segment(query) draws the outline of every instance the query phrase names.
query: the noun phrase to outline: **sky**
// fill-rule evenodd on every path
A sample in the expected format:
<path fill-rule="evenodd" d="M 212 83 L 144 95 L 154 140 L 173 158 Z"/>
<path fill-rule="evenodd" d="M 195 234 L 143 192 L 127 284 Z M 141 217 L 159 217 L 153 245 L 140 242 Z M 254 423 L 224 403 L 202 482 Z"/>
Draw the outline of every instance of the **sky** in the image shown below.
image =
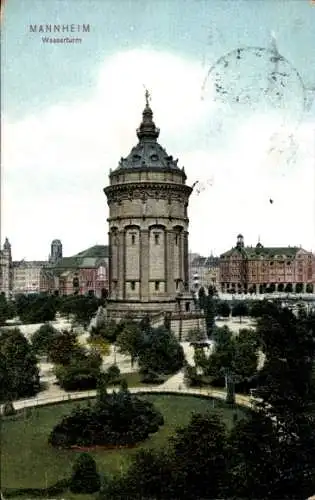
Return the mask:
<path fill-rule="evenodd" d="M 189 250 L 204 255 L 219 254 L 234 246 L 239 233 L 243 233 L 246 245 L 256 245 L 259 239 L 264 246 L 298 246 L 315 251 L 315 23 L 315 3 L 308 0 L 25 0 L 5 0 L 2 15 L 1 114 L 2 118 L 1 169 L 1 245 L 7 236 L 12 244 L 13 259 L 47 259 L 52 239 L 62 240 L 64 256 L 69 256 L 96 244 L 107 244 L 108 205 L 103 190 L 108 184 L 108 174 L 137 142 L 136 129 L 140 124 L 145 103 L 144 87 L 149 88 L 155 124 L 160 128 L 159 143 L 184 166 L 189 186 L 197 181 L 189 202 Z M 38 31 L 40 25 L 81 25 L 81 32 L 43 33 Z M 82 38 L 80 43 L 45 43 L 42 37 L 53 38 Z M 89 31 L 82 32 L 82 25 L 89 25 Z"/>

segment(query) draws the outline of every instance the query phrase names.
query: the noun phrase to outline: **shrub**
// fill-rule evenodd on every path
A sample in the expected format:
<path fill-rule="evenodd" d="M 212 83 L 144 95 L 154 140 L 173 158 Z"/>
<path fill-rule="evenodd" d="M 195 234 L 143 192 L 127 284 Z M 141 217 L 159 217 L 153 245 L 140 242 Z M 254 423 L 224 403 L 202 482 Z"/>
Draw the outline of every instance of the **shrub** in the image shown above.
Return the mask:
<path fill-rule="evenodd" d="M 120 378 L 121 373 L 119 367 L 116 365 L 112 365 L 107 369 L 106 373 L 107 377 L 107 382 L 110 384 L 117 384 L 119 383 L 121 379 Z"/>
<path fill-rule="evenodd" d="M 162 380 L 158 373 L 154 372 L 154 371 L 144 367 L 140 369 L 141 381 L 141 382 L 151 384 L 159 384 L 163 381 Z"/>
<path fill-rule="evenodd" d="M 94 493 L 100 490 L 100 479 L 99 475 L 97 471 L 95 460 L 87 453 L 81 453 L 74 464 L 73 469 L 72 475 L 70 483 L 70 488 L 71 492 L 76 493 Z"/>
<path fill-rule="evenodd" d="M 3 409 L 3 415 L 6 416 L 11 416 L 16 414 L 16 411 L 12 402 L 13 401 L 8 401 L 4 404 Z"/>
<path fill-rule="evenodd" d="M 72 364 L 64 367 L 62 366 L 58 366 L 55 371 L 57 379 L 59 384 L 63 389 L 67 391 L 86 390 L 91 390 L 96 388 L 100 370 L 92 368 L 86 364 L 80 363 L 76 364 L 74 359 L 74 361 Z"/>
<path fill-rule="evenodd" d="M 31 340 L 33 349 L 36 354 L 41 355 L 47 355 L 50 349 L 53 344 L 54 338 L 58 335 L 58 331 L 49 323 L 43 325 L 37 330 L 35 332 L 32 336 Z"/>
<path fill-rule="evenodd" d="M 92 446 L 96 445 L 109 446 L 125 446 L 137 444 L 145 439 L 152 433 L 156 432 L 164 422 L 162 414 L 148 401 L 139 398 L 125 389 L 121 389 L 120 391 L 109 394 L 104 390 L 100 390 L 97 400 L 95 404 L 85 408 L 77 408 L 69 415 L 64 417 L 60 423 L 55 426 L 49 437 L 49 443 L 54 446 L 67 448 L 73 446 Z"/>
<path fill-rule="evenodd" d="M 171 374 L 177 372 L 183 367 L 185 358 L 182 346 L 180 344 L 173 334 L 168 332 L 164 327 L 153 328 L 145 337 L 143 344 L 139 353 L 138 359 L 140 368 L 145 368 L 157 373 L 164 374 Z"/>
<path fill-rule="evenodd" d="M 197 328 L 189 330 L 189 331 L 187 335 L 187 341 L 191 342 L 195 341 L 199 341 L 204 340 L 205 336 L 201 330 Z"/>
<path fill-rule="evenodd" d="M 200 387 L 202 384 L 202 376 L 197 373 L 197 370 L 195 366 L 188 365 L 185 367 L 184 376 L 184 380 L 186 385 L 190 387 Z"/>

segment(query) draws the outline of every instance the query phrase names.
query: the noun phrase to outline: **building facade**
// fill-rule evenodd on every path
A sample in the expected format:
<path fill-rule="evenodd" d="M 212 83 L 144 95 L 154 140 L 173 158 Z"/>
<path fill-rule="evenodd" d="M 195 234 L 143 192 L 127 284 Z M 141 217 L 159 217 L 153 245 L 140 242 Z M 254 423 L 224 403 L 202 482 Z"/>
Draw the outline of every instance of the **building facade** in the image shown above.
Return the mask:
<path fill-rule="evenodd" d="M 52 267 L 53 279 L 53 292 L 57 292 L 61 295 L 71 295 L 75 294 L 86 295 L 90 294 L 99 297 L 107 297 L 108 293 L 108 247 L 103 245 L 95 245 L 95 246 L 81 252 L 71 257 L 66 257 L 58 261 L 56 265 Z"/>
<path fill-rule="evenodd" d="M 148 101 L 148 93 L 146 93 L 146 103 L 141 124 L 137 131 L 138 143 L 126 158 L 121 158 L 118 168 L 110 172 L 109 178 L 110 184 L 104 190 L 109 208 L 109 297 L 107 311 L 113 317 L 121 317 L 131 311 L 138 315 L 151 314 L 161 311 L 168 312 L 184 310 L 188 313 L 192 306 L 192 298 L 189 291 L 188 248 L 188 217 L 187 213 L 189 198 L 193 188 L 186 185 L 186 176 L 184 168 L 179 168 L 177 160 L 173 159 L 158 142 L 159 131 L 153 120 L 153 114 Z"/>
<path fill-rule="evenodd" d="M 35 293 L 42 293 L 48 291 L 50 285 L 49 276 L 46 269 L 49 264 L 45 261 L 22 261 L 13 261 L 13 270 L 12 291 L 13 295 Z"/>
<path fill-rule="evenodd" d="M 62 245 L 60 240 L 53 240 L 51 247 L 51 252 L 48 261 L 12 261 L 11 246 L 7 238 L 0 253 L 0 292 L 4 292 L 7 297 L 20 294 L 41 293 L 57 293 L 62 295 L 81 294 L 83 295 L 92 294 L 98 297 L 106 297 L 108 294 L 108 247 L 103 245 L 97 245 L 81 252 L 71 257 L 62 258 Z"/>
<path fill-rule="evenodd" d="M 242 235 L 238 235 L 235 247 L 224 253 L 220 257 L 220 284 L 221 292 L 226 293 L 262 293 L 271 292 L 304 293 L 314 293 L 315 277 L 315 255 L 299 247 L 264 247 L 260 242 L 254 247 L 245 247 L 244 243 L 244 239 Z"/>
<path fill-rule="evenodd" d="M 219 258 L 212 255 L 209 257 L 204 257 L 197 255 L 191 260 L 189 268 L 189 277 L 190 289 L 197 292 L 200 287 L 209 288 L 207 287 L 212 286 L 219 290 L 220 283 L 219 282 Z"/>

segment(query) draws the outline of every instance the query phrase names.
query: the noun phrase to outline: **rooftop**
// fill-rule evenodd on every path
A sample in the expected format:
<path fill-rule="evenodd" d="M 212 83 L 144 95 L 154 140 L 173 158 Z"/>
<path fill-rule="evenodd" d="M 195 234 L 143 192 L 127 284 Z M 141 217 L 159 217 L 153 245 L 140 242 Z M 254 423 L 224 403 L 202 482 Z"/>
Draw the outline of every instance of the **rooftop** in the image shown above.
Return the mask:
<path fill-rule="evenodd" d="M 156 126 L 153 120 L 153 113 L 149 103 L 150 96 L 147 89 L 145 94 L 146 100 L 146 105 L 143 114 L 142 122 L 137 130 L 137 136 L 139 140 L 138 144 L 134 147 L 126 158 L 121 158 L 118 167 L 115 171 L 123 169 L 141 169 L 145 168 L 152 169 L 171 169 L 180 170 L 177 164 L 178 160 L 174 160 L 157 141 L 160 131 Z"/>
<path fill-rule="evenodd" d="M 62 272 L 69 269 L 88 268 L 95 268 L 100 264 L 102 260 L 108 258 L 108 246 L 102 245 L 95 245 L 73 256 L 69 257 L 65 257 L 58 262 L 54 267 L 54 269 L 57 273 Z"/>
<path fill-rule="evenodd" d="M 255 247 L 235 247 L 222 254 L 221 253 L 221 257 L 228 257 L 235 254 L 239 253 L 243 253 L 245 255 L 249 258 L 256 258 L 260 256 L 267 257 L 274 257 L 278 256 L 289 257 L 294 257 L 299 250 L 302 250 L 298 247 L 263 247 L 260 243 Z"/>

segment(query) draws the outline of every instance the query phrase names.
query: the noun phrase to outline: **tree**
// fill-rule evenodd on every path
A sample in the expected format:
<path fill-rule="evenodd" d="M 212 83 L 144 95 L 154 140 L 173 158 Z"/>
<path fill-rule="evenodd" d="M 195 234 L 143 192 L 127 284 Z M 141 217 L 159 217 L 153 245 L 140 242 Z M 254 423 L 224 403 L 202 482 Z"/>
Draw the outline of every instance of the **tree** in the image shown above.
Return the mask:
<path fill-rule="evenodd" d="M 298 318 L 290 311 L 275 304 L 269 304 L 269 310 L 257 321 L 257 331 L 261 338 L 264 352 L 266 359 L 264 367 L 265 377 L 260 381 L 257 391 L 257 395 L 261 400 L 257 405 L 257 409 L 272 420 L 277 439 L 276 443 L 271 451 L 273 455 L 274 473 L 272 498 L 306 498 L 315 491 L 315 478 L 313 472 L 315 468 L 315 443 L 314 392 L 312 388 L 312 375 L 313 361 L 315 354 L 315 319 L 313 315 L 303 315 Z"/>
<path fill-rule="evenodd" d="M 131 367 L 134 363 L 138 357 L 143 344 L 144 337 L 140 327 L 136 322 L 132 321 L 126 321 L 123 328 L 122 332 L 118 335 L 116 343 L 121 353 L 127 354 L 131 356 Z"/>
<path fill-rule="evenodd" d="M 35 395 L 39 390 L 40 386 L 39 377 L 39 373 L 37 365 L 37 360 L 32 350 L 31 346 L 19 329 L 16 328 L 11 330 L 2 330 L 0 334 L 0 350 L 2 355 L 5 360 L 5 370 L 8 384 L 7 389 L 7 397 L 10 399 L 16 399 Z"/>
<path fill-rule="evenodd" d="M 80 351 L 82 352 L 82 348 L 78 345 L 76 334 L 72 331 L 63 331 L 58 333 L 58 335 L 54 335 L 48 351 L 48 357 L 51 362 L 57 364 L 66 365 L 70 363 L 72 357 Z"/>
<path fill-rule="evenodd" d="M 5 325 L 7 320 L 10 319 L 14 318 L 16 314 L 14 303 L 11 301 L 6 299 L 5 293 L 1 293 L 0 296 L 0 325 Z"/>
<path fill-rule="evenodd" d="M 260 412 L 251 412 L 248 418 L 240 420 L 232 429 L 228 438 L 228 458 L 229 480 L 229 489 L 235 498 L 273 499 L 277 498 L 273 493 L 273 481 L 275 478 L 275 457 L 272 450 L 276 450 L 277 439 L 271 419 L 265 416 Z"/>
<path fill-rule="evenodd" d="M 0 349 L 0 402 L 2 402 L 6 400 L 8 396 L 9 382 L 8 371 L 6 359 L 4 355 Z M 1 335 L 0 338 L 1 340 Z"/>
<path fill-rule="evenodd" d="M 110 353 L 110 347 L 109 343 L 105 341 L 105 340 L 102 336 L 98 335 L 92 335 L 94 336 L 90 336 L 87 340 L 87 342 L 91 349 L 96 351 L 101 357 L 108 356 Z"/>
<path fill-rule="evenodd" d="M 110 480 L 101 491 L 100 499 L 120 500 L 124 498 L 131 500 L 137 500 L 141 499 L 145 500 L 154 498 L 159 499 L 174 498 L 172 465 L 167 450 L 141 449 L 134 456 L 127 473 Z"/>
<path fill-rule="evenodd" d="M 292 293 L 293 291 L 293 287 L 292 283 L 287 283 L 285 286 L 284 292 L 285 291 L 287 293 Z"/>
<path fill-rule="evenodd" d="M 127 473 L 118 478 L 111 481 L 101 495 L 101 499 L 110 498 L 114 500 L 125 498 L 132 500 L 167 499 L 165 498 L 194 500 L 199 499 L 225 498 L 227 474 L 228 474 L 226 463 L 227 453 L 227 440 L 225 427 L 219 420 L 217 416 L 210 414 L 200 415 L 194 413 L 187 427 L 179 428 L 174 437 L 169 439 L 168 446 L 163 450 L 140 450 L 135 456 Z"/>
<path fill-rule="evenodd" d="M 58 365 L 55 369 L 56 376 L 59 384 L 62 388 L 68 391 L 79 390 L 87 390 L 96 388 L 98 379 L 100 375 L 100 369 L 102 362 L 101 356 L 97 353 L 84 354 L 76 352 L 78 353 L 73 354 L 68 364 L 64 365 Z"/>
<path fill-rule="evenodd" d="M 119 367 L 116 365 L 112 365 L 107 369 L 106 373 L 109 385 L 110 384 L 116 384 L 120 382 L 121 380 L 121 373 Z"/>
<path fill-rule="evenodd" d="M 81 453 L 74 463 L 72 475 L 70 484 L 70 488 L 71 492 L 76 493 L 94 493 L 99 491 L 101 485 L 100 480 L 95 461 L 92 456 L 87 453 Z"/>
<path fill-rule="evenodd" d="M 197 373 L 197 369 L 196 366 L 192 366 L 188 364 L 188 365 L 185 366 L 184 375 L 185 384 L 190 387 L 201 387 L 203 383 L 202 377 L 201 375 Z"/>
<path fill-rule="evenodd" d="M 56 297 L 43 294 L 35 294 L 33 295 L 18 295 L 16 298 L 16 305 L 17 313 L 23 323 L 40 323 L 55 320 L 56 312 L 56 307 L 57 299 Z"/>
<path fill-rule="evenodd" d="M 312 283 L 308 283 L 306 286 L 306 293 L 313 293 L 314 287 Z"/>
<path fill-rule="evenodd" d="M 33 334 L 31 339 L 32 345 L 34 352 L 38 355 L 47 355 L 51 348 L 54 340 L 59 333 L 51 324 L 48 323 L 43 325 L 37 330 Z"/>
<path fill-rule="evenodd" d="M 238 386 L 242 388 L 253 376 L 257 370 L 259 341 L 254 330 L 250 329 L 242 329 L 237 337 L 233 337 L 230 329 L 226 326 L 215 329 L 213 338 L 215 345 L 213 350 L 209 357 L 206 357 L 203 350 L 195 354 L 195 363 L 205 377 L 211 377 L 211 384 L 222 386 L 225 382 L 228 390 L 228 396 L 230 396 L 234 390 L 234 385 Z"/>
<path fill-rule="evenodd" d="M 116 342 L 118 334 L 122 331 L 122 329 L 121 325 L 112 320 L 110 320 L 99 326 L 92 326 L 91 331 L 91 337 L 101 337 L 107 342 L 112 343 Z"/>
<path fill-rule="evenodd" d="M 138 356 L 139 365 L 141 369 L 148 369 L 158 374 L 170 374 L 180 370 L 183 366 L 185 359 L 183 349 L 175 336 L 162 326 L 156 328 L 152 328 L 150 333 L 144 337 L 144 340 Z"/>
<path fill-rule="evenodd" d="M 202 310 L 204 310 L 206 302 L 206 295 L 205 290 L 203 286 L 201 286 L 198 291 L 198 298 L 199 308 Z"/>
<path fill-rule="evenodd" d="M 219 420 L 218 416 L 214 415 L 210 413 L 201 415 L 194 413 L 188 426 L 183 428 L 178 429 L 174 437 L 170 439 L 172 459 L 174 469 L 175 498 L 199 499 L 212 498 L 223 498 L 224 488 L 226 480 L 227 472 L 226 460 L 227 456 L 227 439 L 225 427 Z"/>
<path fill-rule="evenodd" d="M 230 316 L 231 310 L 230 306 L 228 302 L 229 301 L 218 301 L 216 309 L 216 312 L 219 317 L 223 317 L 226 318 Z"/>
<path fill-rule="evenodd" d="M 242 321 L 242 317 L 247 316 L 249 312 L 248 309 L 247 303 L 243 301 L 242 301 L 234 304 L 232 308 L 232 316 L 234 317 L 238 316 L 240 319 L 240 324 Z"/>
<path fill-rule="evenodd" d="M 208 338 L 212 338 L 214 332 L 215 326 L 216 307 L 215 306 L 214 293 L 209 293 L 205 298 L 205 304 L 204 308 L 206 325 L 206 329 Z"/>
<path fill-rule="evenodd" d="M 93 316 L 94 316 L 102 302 L 101 300 L 96 298 L 97 297 L 89 296 L 75 295 L 64 298 L 59 305 L 59 310 L 61 314 L 64 314 L 69 317 L 71 314 L 74 318 L 74 321 L 85 328 L 87 328 L 90 323 Z"/>
<path fill-rule="evenodd" d="M 258 358 L 258 350 L 259 344 L 254 331 L 249 329 L 245 329 L 240 331 L 238 336 L 233 339 L 234 348 L 232 366 L 233 376 L 235 383 L 239 383 L 253 376 L 257 370 Z"/>

